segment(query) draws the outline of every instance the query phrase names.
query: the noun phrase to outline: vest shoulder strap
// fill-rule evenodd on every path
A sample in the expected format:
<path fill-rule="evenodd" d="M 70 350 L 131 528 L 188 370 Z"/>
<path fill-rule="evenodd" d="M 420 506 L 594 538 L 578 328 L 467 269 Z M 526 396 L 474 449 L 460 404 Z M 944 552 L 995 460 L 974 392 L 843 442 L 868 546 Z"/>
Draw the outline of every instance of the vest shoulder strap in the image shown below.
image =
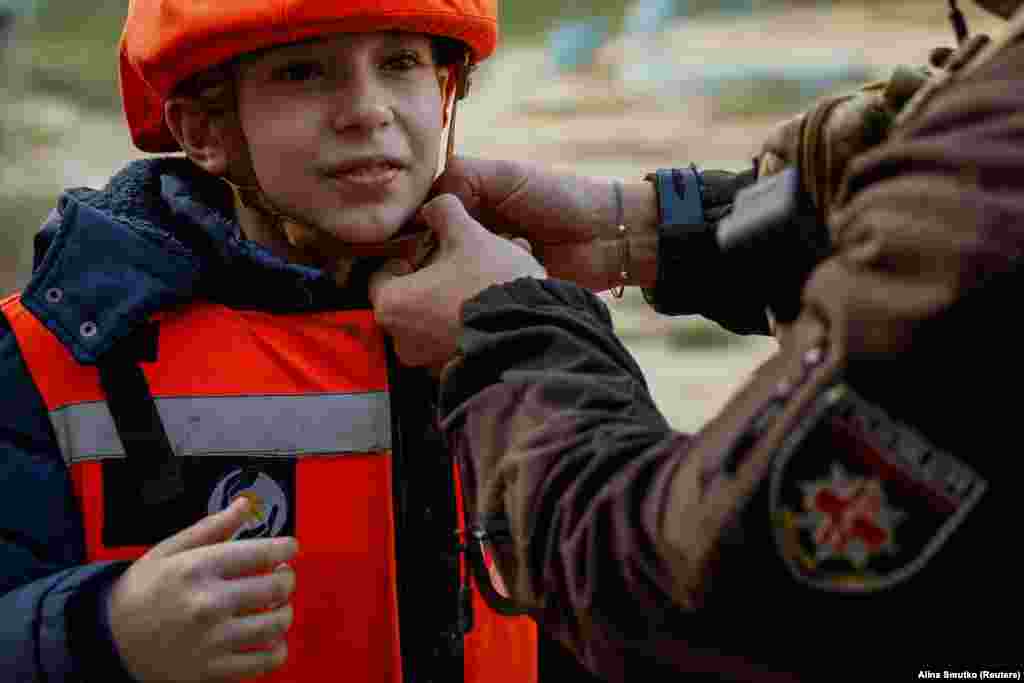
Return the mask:
<path fill-rule="evenodd" d="M 392 456 L 400 638 L 405 679 L 422 683 L 464 680 L 465 667 L 465 636 L 473 625 L 472 610 L 460 578 L 460 560 L 453 463 L 438 434 L 430 429 L 435 414 L 430 395 L 432 384 L 419 370 L 402 367 L 398 362 L 392 344 L 387 342 L 388 381 L 392 389 Z M 430 562 L 417 562 L 417 558 L 431 558 Z"/>
<path fill-rule="evenodd" d="M 131 335 L 114 346 L 97 364 L 101 383 L 114 424 L 125 450 L 128 463 L 139 475 L 142 500 L 148 504 L 163 504 L 183 495 L 185 488 L 182 459 L 175 455 L 140 363 L 157 361 L 158 323 L 146 322 Z"/>

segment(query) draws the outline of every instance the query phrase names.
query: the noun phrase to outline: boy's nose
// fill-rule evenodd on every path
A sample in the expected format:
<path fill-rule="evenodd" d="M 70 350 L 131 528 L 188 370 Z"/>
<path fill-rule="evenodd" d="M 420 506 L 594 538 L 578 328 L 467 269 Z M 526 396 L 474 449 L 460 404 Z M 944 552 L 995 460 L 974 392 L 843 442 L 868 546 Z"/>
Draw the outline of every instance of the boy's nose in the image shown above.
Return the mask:
<path fill-rule="evenodd" d="M 370 83 L 350 84 L 350 87 L 341 89 L 335 97 L 333 120 L 334 128 L 340 132 L 352 130 L 371 130 L 389 125 L 394 121 L 395 115 L 390 103 L 379 88 Z"/>

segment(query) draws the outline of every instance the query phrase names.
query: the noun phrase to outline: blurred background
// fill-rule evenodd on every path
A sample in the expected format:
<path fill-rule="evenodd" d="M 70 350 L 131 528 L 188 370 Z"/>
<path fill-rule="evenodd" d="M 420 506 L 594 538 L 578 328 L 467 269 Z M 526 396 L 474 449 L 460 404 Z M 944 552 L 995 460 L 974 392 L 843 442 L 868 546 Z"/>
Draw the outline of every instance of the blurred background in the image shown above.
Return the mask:
<path fill-rule="evenodd" d="M 471 95 L 460 110 L 457 150 L 466 155 L 530 160 L 559 170 L 634 180 L 659 167 L 697 163 L 705 168 L 745 169 L 772 127 L 822 97 L 889 74 L 898 64 L 924 65 L 931 47 L 955 44 L 943 0 L 502 0 L 502 43 L 496 56 L 477 71 Z M 133 149 L 120 116 L 117 82 L 116 44 L 128 0 L 0 0 L 0 283 L 0 296 L 23 286 L 31 269 L 31 238 L 65 186 L 101 187 L 113 172 L 140 153 Z M 775 349 L 771 339 L 736 337 L 700 317 L 667 319 L 650 312 L 636 291 L 619 300 L 607 298 L 620 334 L 645 370 L 656 398 L 675 427 L 692 430 L 712 415 L 758 363 Z M 964 0 L 960 2 L 972 31 L 998 32 L 998 22 Z M 736 289 L 757 288 L 757 282 L 736 282 Z"/>

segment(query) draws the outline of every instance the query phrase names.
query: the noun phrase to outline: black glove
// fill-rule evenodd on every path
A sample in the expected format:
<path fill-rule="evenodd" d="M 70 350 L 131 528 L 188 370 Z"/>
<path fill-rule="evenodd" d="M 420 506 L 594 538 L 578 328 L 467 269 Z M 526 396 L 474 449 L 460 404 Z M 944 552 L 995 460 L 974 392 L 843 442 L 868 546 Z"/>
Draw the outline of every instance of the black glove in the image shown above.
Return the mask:
<path fill-rule="evenodd" d="M 704 220 L 698 224 L 672 224 L 672 203 L 688 190 L 680 187 L 679 174 L 663 171 L 648 178 L 657 183 L 662 220 L 659 227 L 658 250 L 659 258 L 656 286 L 652 289 L 644 289 L 645 299 L 660 313 L 671 315 L 699 314 L 738 334 L 770 334 L 770 325 L 766 310 L 767 302 L 760 297 L 758 283 L 749 281 L 742 269 L 724 256 L 716 238 L 718 222 L 730 213 L 734 196 L 739 190 L 756 182 L 756 171 L 752 169 L 738 173 L 721 170 L 696 171 Z"/>

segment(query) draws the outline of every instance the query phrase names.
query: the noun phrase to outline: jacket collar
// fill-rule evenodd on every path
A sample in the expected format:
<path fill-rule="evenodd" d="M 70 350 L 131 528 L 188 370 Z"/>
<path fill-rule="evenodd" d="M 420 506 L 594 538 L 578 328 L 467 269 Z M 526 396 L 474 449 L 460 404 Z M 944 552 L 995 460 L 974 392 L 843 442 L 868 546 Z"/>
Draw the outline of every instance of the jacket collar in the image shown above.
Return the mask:
<path fill-rule="evenodd" d="M 35 239 L 34 272 L 22 295 L 22 303 L 65 344 L 80 363 L 92 364 L 154 312 L 199 298 L 237 308 L 292 313 L 368 306 L 365 282 L 376 263 L 361 262 L 348 287 L 340 290 L 323 270 L 287 263 L 254 242 L 240 238 L 227 187 L 180 157 L 168 157 L 135 161 L 113 177 L 102 191 L 81 188 L 66 191 Z"/>

